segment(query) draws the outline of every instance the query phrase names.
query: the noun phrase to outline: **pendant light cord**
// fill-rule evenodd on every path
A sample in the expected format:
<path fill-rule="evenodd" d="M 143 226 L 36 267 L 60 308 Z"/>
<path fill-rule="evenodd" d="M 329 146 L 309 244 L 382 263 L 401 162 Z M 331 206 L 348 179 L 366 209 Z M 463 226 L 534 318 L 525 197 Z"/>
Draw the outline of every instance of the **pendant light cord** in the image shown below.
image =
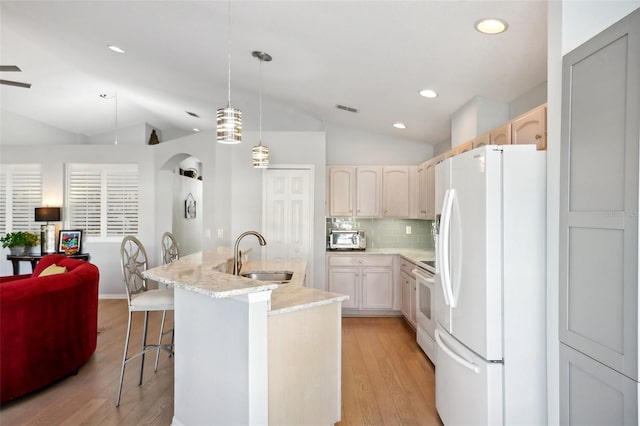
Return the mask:
<path fill-rule="evenodd" d="M 228 18 L 227 39 L 228 61 L 228 103 L 227 107 L 230 108 L 231 104 L 230 99 L 231 101 L 231 33 L 231 0 L 228 0 Z"/>
<path fill-rule="evenodd" d="M 259 70 L 260 70 L 259 92 L 259 145 L 262 145 L 262 64 L 263 60 L 261 58 L 260 60 L 260 66 Z"/>

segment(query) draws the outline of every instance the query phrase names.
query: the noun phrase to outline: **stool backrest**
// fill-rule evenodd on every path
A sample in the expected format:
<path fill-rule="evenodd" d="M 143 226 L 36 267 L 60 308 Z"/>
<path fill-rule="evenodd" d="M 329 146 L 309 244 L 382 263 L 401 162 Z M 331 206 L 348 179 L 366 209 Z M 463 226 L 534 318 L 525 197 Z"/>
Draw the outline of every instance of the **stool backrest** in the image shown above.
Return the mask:
<path fill-rule="evenodd" d="M 147 285 L 146 278 L 141 274 L 148 268 L 148 260 L 146 252 L 142 243 L 135 236 L 125 236 L 121 244 L 121 261 L 123 278 L 129 302 L 131 304 L 131 296 L 147 290 Z"/>
<path fill-rule="evenodd" d="M 165 232 L 162 236 L 161 240 L 162 254 L 162 258 L 163 264 L 167 264 L 179 259 L 180 256 L 179 251 L 179 245 L 176 238 L 173 234 L 169 232 Z"/>

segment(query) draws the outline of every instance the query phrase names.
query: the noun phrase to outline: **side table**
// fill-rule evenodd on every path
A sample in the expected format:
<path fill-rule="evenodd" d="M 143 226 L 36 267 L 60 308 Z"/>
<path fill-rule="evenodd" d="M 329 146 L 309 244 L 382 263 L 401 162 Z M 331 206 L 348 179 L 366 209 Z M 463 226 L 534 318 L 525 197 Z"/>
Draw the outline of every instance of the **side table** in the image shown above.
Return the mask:
<path fill-rule="evenodd" d="M 39 260 L 48 254 L 32 255 L 14 255 L 8 254 L 6 259 L 12 261 L 13 273 L 15 275 L 20 275 L 20 269 L 19 262 L 23 261 L 27 261 L 31 263 L 32 271 L 34 270 Z M 66 255 L 69 257 L 83 260 L 88 261 L 90 256 L 89 253 L 76 253 L 78 254 Z M 60 254 L 65 254 L 63 253 L 57 253 Z"/>

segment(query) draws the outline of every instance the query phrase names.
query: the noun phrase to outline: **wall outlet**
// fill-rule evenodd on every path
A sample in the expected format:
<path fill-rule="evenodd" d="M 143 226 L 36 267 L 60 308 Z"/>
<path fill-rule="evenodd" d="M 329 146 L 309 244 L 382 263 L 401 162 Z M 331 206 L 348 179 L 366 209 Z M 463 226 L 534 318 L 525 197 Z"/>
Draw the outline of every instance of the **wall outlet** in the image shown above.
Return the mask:
<path fill-rule="evenodd" d="M 406 226 L 406 231 L 405 231 L 407 235 L 411 234 L 411 226 Z"/>

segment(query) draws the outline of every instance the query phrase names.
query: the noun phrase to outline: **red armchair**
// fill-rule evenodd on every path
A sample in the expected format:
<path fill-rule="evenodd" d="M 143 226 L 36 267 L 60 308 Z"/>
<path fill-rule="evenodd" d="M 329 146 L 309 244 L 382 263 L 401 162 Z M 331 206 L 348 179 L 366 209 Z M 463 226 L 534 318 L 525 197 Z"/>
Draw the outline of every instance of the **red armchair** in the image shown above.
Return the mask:
<path fill-rule="evenodd" d="M 0 401 L 4 402 L 43 387 L 76 371 L 91 357 L 97 347 L 97 326 L 99 270 L 91 263 L 54 253 L 41 259 L 32 274 L 0 278 Z M 41 272 L 54 263 L 67 269 L 65 273 L 39 277 Z"/>

